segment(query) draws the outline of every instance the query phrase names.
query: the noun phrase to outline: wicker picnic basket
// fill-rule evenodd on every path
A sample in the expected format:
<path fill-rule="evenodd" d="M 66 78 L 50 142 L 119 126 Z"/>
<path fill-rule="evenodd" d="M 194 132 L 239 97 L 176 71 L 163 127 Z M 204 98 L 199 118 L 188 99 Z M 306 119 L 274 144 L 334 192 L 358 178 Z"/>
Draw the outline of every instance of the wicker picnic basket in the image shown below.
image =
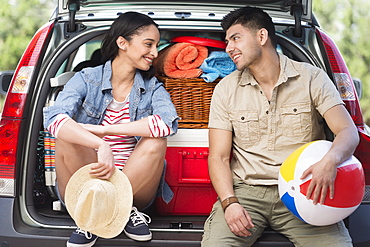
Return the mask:
<path fill-rule="evenodd" d="M 210 83 L 206 82 L 201 78 L 177 79 L 176 78 L 164 77 L 159 76 L 158 79 L 159 81 L 163 82 L 166 89 L 169 93 L 174 104 L 176 108 L 178 116 L 182 119 L 179 120 L 179 128 L 208 128 L 209 109 L 214 88 L 217 84 L 218 80 L 215 82 Z"/>

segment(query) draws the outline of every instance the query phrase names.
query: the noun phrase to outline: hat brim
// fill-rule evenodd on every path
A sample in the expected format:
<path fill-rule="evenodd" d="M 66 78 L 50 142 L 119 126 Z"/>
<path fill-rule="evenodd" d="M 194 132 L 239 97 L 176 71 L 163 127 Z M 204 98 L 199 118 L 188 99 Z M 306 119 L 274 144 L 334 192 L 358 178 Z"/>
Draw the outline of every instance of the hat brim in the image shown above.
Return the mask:
<path fill-rule="evenodd" d="M 103 238 L 111 238 L 115 237 L 121 233 L 126 225 L 128 221 L 132 208 L 133 198 L 133 194 L 131 184 L 129 180 L 125 174 L 116 167 L 116 170 L 108 181 L 110 181 L 116 189 L 115 201 L 114 201 L 117 212 L 116 217 L 108 224 L 103 227 L 90 229 L 82 229 Z M 94 164 L 90 164 L 81 168 L 73 174 L 68 183 L 66 187 L 65 196 L 65 202 L 67 210 L 72 218 L 74 219 L 77 226 L 79 226 L 78 222 L 76 222 L 75 211 L 75 207 L 77 203 L 78 199 L 79 193 L 84 184 L 88 181 L 92 179 L 98 179 L 91 176 L 89 172 L 90 172 L 90 167 Z"/>

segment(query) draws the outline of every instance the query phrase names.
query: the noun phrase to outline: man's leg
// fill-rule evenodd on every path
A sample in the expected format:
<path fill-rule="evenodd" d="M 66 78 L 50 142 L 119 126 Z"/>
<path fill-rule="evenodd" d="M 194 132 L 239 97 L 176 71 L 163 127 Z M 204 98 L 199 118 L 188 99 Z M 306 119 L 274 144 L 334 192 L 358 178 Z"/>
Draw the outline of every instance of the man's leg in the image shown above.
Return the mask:
<path fill-rule="evenodd" d="M 221 207 L 221 204 L 218 200 L 214 205 L 212 211 L 205 223 L 204 229 L 204 233 L 202 241 L 202 247 L 216 247 L 233 246 L 237 247 L 242 246 L 244 247 L 251 246 L 262 234 L 267 225 L 265 214 L 270 211 L 271 204 L 267 190 L 268 186 L 251 186 L 238 181 L 234 181 L 234 191 L 239 200 L 240 204 L 245 208 L 251 217 L 255 227 L 250 230 L 252 235 L 248 237 L 240 237 L 233 234 L 226 223 L 224 216 L 224 213 Z"/>
<path fill-rule="evenodd" d="M 283 234 L 289 238 L 292 243 L 296 246 L 303 247 L 321 246 L 330 247 L 348 247 L 352 246 L 351 238 L 347 229 L 342 221 L 336 224 L 325 226 L 313 226 L 306 223 L 302 221 L 292 214 L 285 206 L 279 198 L 277 190 L 276 192 L 276 203 L 271 220 L 271 225 L 273 229 Z M 320 218 L 320 215 L 316 216 Z"/>

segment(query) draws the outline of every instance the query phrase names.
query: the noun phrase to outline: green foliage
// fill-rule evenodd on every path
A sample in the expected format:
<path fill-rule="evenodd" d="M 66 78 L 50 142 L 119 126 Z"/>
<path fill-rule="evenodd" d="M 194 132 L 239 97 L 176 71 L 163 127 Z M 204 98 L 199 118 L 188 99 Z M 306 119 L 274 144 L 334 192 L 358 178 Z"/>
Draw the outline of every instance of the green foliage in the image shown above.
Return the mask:
<path fill-rule="evenodd" d="M 57 4 L 44 0 L 0 0 L 0 52 L 1 56 L 0 63 L 0 71 L 16 69 L 15 68 L 18 62 L 29 42 L 38 28 L 40 28 L 43 24 L 47 22 L 52 10 L 52 6 Z"/>
<path fill-rule="evenodd" d="M 363 84 L 363 94 L 360 102 L 364 117 L 364 121 L 370 126 L 370 48 L 370 28 L 369 30 L 370 16 L 367 12 L 370 8 L 370 2 L 367 0 L 313 0 L 313 6 L 314 12 L 321 26 L 334 40 L 338 46 L 352 76 L 361 79 Z"/>

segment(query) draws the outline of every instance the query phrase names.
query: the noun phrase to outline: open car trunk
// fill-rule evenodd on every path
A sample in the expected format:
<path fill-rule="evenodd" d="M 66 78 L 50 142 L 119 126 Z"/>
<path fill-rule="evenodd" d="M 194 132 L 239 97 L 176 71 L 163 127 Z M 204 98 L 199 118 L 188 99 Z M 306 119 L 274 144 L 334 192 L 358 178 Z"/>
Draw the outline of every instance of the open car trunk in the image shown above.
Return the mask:
<path fill-rule="evenodd" d="M 57 198 L 55 184 L 55 164 L 53 160 L 54 147 L 52 138 L 44 131 L 42 119 L 42 107 L 51 105 L 67 80 L 75 71 L 87 66 L 97 66 L 92 57 L 94 52 L 99 48 L 104 35 L 109 27 L 110 21 L 98 26 L 90 25 L 89 21 L 77 21 L 79 31 L 74 33 L 63 42 L 57 41 L 52 38 L 47 53 L 54 54 L 42 69 L 43 72 L 38 80 L 43 81 L 33 90 L 38 91 L 38 96 L 31 99 L 35 108 L 30 110 L 31 117 L 28 124 L 25 145 L 29 148 L 24 158 L 28 164 L 23 178 L 28 186 L 22 188 L 25 201 L 19 201 L 27 210 L 21 210 L 20 215 L 28 224 L 50 230 L 50 234 L 62 232 L 64 236 L 68 237 L 74 228 L 75 224 Z M 217 198 L 216 194 L 213 190 L 207 171 L 207 158 L 208 144 L 206 123 L 209 119 L 202 119 L 206 124 L 180 125 L 179 134 L 169 138 L 169 146 L 167 155 L 173 151 L 176 157 L 168 157 L 167 179 L 175 178 L 173 184 L 169 183 L 175 193 L 175 199 L 168 205 L 158 199 L 146 213 L 150 215 L 152 219 L 150 227 L 153 233 L 153 241 L 146 243 L 138 243 L 128 239 L 123 233 L 113 240 L 99 240 L 97 244 L 141 246 L 199 246 L 203 231 L 203 224 Z M 201 28 L 192 26 L 180 25 L 176 22 L 166 22 L 159 20 L 161 31 L 161 43 L 164 44 L 176 36 L 188 36 L 205 37 L 222 41 L 225 37 L 220 27 L 213 26 L 212 20 L 208 22 Z M 278 51 L 298 61 L 304 61 L 321 67 L 320 62 L 314 59 L 290 39 L 285 36 L 293 36 L 293 26 L 277 25 L 278 39 Z M 267 228 L 263 237 L 259 239 L 255 246 L 293 246 L 286 238 Z M 306 39 L 314 39 L 314 32 L 308 28 L 304 35 Z M 56 24 L 55 29 L 63 29 L 70 24 L 66 21 Z M 178 109 L 188 103 L 180 100 L 175 104 Z"/>

